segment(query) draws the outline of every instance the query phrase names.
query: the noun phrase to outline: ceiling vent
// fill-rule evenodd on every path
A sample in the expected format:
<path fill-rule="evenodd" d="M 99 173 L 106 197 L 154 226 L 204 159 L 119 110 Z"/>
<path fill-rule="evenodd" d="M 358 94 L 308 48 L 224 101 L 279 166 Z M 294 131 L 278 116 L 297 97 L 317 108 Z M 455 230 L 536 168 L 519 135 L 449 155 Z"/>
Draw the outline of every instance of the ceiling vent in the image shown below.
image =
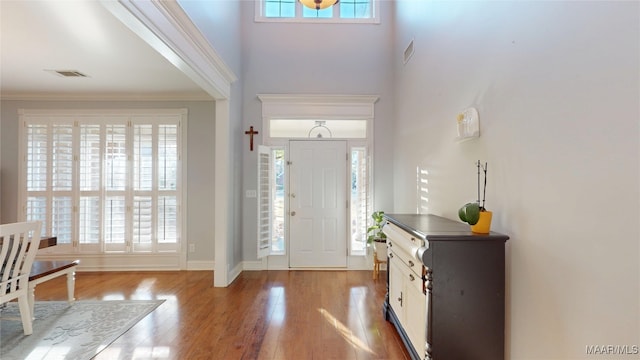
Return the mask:
<path fill-rule="evenodd" d="M 58 76 L 65 77 L 87 77 L 87 75 L 75 70 L 44 70 Z"/>

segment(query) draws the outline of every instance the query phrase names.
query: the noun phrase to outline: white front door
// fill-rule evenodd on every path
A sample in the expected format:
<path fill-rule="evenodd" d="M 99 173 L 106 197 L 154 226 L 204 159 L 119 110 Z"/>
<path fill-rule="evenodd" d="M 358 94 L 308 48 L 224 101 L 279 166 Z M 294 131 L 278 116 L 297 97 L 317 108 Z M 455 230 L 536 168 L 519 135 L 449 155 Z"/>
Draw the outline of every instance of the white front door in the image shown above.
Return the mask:
<path fill-rule="evenodd" d="M 347 267 L 347 150 L 346 141 L 333 141 L 290 141 L 289 189 L 290 193 L 290 268 L 312 267 Z"/>

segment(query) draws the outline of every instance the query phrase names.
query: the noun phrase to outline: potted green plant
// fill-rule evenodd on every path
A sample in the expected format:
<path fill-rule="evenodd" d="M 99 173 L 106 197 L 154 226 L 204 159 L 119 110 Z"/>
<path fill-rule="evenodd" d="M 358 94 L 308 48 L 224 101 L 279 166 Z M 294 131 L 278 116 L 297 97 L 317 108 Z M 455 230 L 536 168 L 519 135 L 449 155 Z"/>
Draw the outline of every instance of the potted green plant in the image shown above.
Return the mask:
<path fill-rule="evenodd" d="M 487 177 L 487 168 L 488 164 L 485 162 L 484 167 L 481 163 L 479 159 L 476 164 L 477 168 L 477 181 L 478 197 L 476 202 L 467 203 L 460 208 L 458 212 L 459 218 L 463 221 L 471 225 L 471 231 L 475 233 L 483 233 L 481 234 L 489 233 L 491 224 L 492 212 L 487 210 L 485 206 Z M 484 185 L 481 193 L 480 187 L 481 179 L 481 170 L 483 171 L 484 177 Z"/>
<path fill-rule="evenodd" d="M 373 244 L 375 253 L 378 260 L 382 261 L 386 261 L 387 257 L 386 236 L 382 230 L 384 223 L 384 211 L 375 211 L 371 216 L 373 220 L 373 224 L 367 229 L 367 235 L 368 233 L 367 242 L 369 244 Z"/>

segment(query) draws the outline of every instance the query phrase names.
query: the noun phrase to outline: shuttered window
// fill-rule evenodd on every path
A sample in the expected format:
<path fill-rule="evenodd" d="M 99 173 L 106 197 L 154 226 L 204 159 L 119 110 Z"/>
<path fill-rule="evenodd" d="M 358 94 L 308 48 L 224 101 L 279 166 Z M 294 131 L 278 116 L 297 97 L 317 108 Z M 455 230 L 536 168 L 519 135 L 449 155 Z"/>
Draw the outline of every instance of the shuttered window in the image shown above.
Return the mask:
<path fill-rule="evenodd" d="M 258 235 L 258 259 L 271 254 L 272 232 L 272 217 L 273 183 L 273 166 L 271 149 L 264 146 L 259 146 L 258 149 Z"/>
<path fill-rule="evenodd" d="M 175 252 L 179 250 L 181 222 L 181 154 L 181 123 L 186 115 L 180 110 L 169 111 L 130 113 L 76 113 L 60 111 L 23 111 L 21 115 L 22 124 L 21 149 L 24 155 L 20 170 L 25 184 L 20 194 L 24 220 L 39 220 L 43 221 L 42 234 L 57 236 L 60 251 L 101 253 L 146 252 Z"/>
<path fill-rule="evenodd" d="M 367 151 L 366 147 L 357 147 L 355 146 L 351 148 L 351 178 L 350 197 L 351 238 L 350 251 L 351 255 L 364 255 L 366 250 L 367 231 L 369 215 L 371 211 L 370 207 L 371 203 L 370 199 L 369 172 L 369 165 Z"/>

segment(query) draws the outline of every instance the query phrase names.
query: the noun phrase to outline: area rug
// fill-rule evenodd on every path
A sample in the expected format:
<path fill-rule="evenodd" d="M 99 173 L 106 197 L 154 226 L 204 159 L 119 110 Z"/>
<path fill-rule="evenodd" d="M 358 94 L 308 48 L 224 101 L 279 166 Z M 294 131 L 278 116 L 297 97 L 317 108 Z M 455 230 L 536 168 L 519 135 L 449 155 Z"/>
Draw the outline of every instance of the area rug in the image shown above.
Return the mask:
<path fill-rule="evenodd" d="M 35 320 L 33 324 L 33 335 L 24 336 L 17 302 L 12 302 L 0 309 L 0 359 L 4 360 L 49 359 L 91 359 L 148 314 L 161 304 L 163 300 L 125 300 L 121 301 L 77 301 L 71 305 L 66 302 L 35 302 Z"/>

